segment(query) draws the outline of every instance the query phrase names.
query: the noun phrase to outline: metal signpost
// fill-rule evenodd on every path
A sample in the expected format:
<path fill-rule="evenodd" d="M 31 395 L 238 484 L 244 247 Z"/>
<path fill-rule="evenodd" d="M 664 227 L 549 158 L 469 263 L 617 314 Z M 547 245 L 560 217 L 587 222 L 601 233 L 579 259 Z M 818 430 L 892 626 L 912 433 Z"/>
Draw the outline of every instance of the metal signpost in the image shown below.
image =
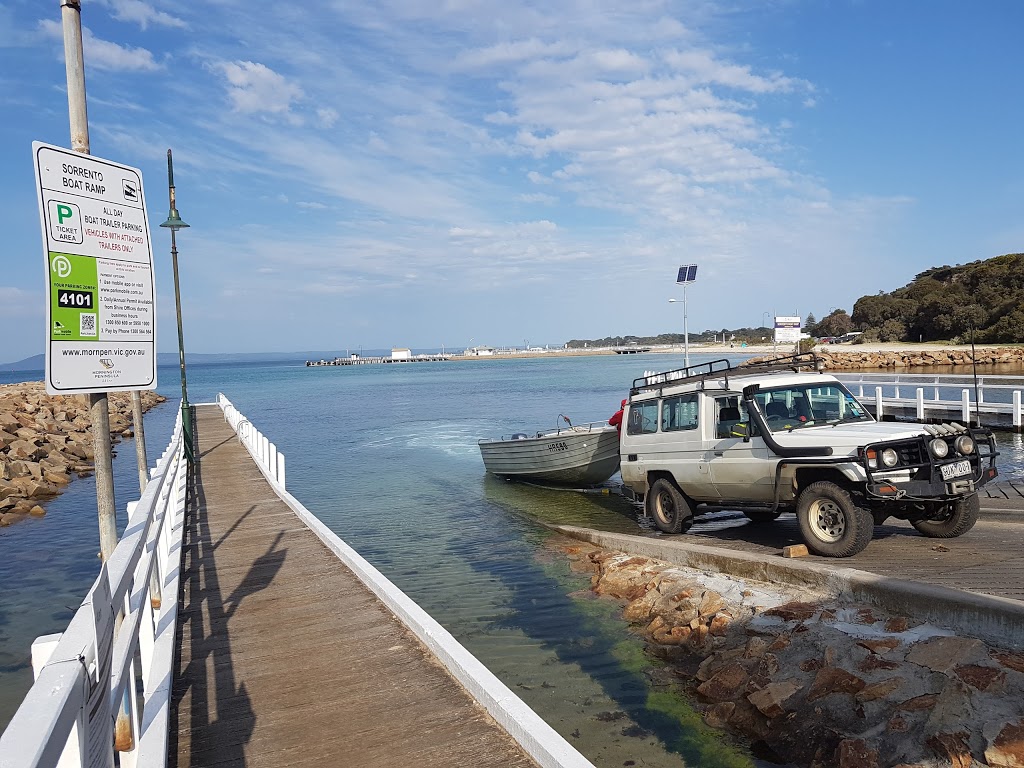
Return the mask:
<path fill-rule="evenodd" d="M 44 244 L 44 263 L 47 279 L 47 306 L 46 390 L 53 395 L 149 389 L 156 387 L 155 327 L 153 261 L 140 170 L 44 143 L 32 143 Z"/>
<path fill-rule="evenodd" d="M 684 367 L 690 367 L 689 357 L 687 315 L 687 298 L 686 290 L 689 283 L 695 282 L 697 269 L 697 264 L 679 266 L 676 284 L 681 284 L 683 288 L 684 334 Z M 669 299 L 670 303 L 674 303 L 676 299 Z"/>

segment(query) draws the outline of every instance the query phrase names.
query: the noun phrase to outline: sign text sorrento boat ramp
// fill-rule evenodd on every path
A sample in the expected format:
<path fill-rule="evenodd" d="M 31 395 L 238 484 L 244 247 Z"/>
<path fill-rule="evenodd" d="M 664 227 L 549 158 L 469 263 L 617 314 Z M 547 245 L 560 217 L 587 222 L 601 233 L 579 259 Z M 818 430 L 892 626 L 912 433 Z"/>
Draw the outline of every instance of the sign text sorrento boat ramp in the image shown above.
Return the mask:
<path fill-rule="evenodd" d="M 52 395 L 156 388 L 155 328 L 155 295 L 152 255 L 141 170 L 40 142 L 32 143 L 43 235 L 47 310 L 46 389 Z"/>

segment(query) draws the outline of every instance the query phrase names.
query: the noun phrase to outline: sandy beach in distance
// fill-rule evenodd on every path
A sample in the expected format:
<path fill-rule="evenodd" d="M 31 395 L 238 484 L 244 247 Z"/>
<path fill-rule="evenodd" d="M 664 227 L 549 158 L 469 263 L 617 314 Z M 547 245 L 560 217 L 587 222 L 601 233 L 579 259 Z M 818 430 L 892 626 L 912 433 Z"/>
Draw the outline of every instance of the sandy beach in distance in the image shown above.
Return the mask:
<path fill-rule="evenodd" d="M 857 344 L 818 345 L 814 348 L 816 352 L 854 353 L 948 351 L 954 350 L 970 351 L 970 344 L 893 342 L 868 342 Z M 742 346 L 690 343 L 689 354 L 719 354 L 725 357 L 733 355 L 758 355 L 771 354 L 773 350 L 780 354 L 793 353 L 795 344 L 781 344 L 774 347 L 770 344 L 762 344 Z M 550 349 L 543 352 L 527 352 L 519 351 L 514 353 L 473 356 L 453 355 L 451 360 L 474 360 L 593 355 L 609 355 L 616 354 L 612 348 L 586 348 L 582 349 Z M 684 350 L 681 345 L 655 346 L 640 354 L 682 354 Z M 976 344 L 977 350 L 1014 346 L 1006 344 Z"/>

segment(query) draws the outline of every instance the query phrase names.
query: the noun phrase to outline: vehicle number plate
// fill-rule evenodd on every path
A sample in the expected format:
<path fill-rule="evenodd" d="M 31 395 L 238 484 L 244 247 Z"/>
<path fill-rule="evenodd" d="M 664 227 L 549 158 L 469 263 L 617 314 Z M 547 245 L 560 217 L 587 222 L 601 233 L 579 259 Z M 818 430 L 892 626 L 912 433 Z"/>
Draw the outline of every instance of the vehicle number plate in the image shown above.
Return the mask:
<path fill-rule="evenodd" d="M 940 470 L 943 480 L 948 480 L 965 475 L 968 475 L 972 473 L 970 462 L 967 460 L 941 466 Z"/>

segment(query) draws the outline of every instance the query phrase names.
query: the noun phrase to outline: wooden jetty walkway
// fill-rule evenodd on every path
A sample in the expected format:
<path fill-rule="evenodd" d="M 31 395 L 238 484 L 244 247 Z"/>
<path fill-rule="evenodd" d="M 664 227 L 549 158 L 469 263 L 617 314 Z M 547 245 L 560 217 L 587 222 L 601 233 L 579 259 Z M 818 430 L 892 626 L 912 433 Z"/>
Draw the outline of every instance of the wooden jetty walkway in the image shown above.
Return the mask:
<path fill-rule="evenodd" d="M 277 496 L 225 422 L 220 407 L 197 407 L 198 457 L 187 514 L 179 627 L 180 658 L 174 671 L 169 763 L 179 766 L 396 766 L 533 766 L 537 765 L 408 630 Z"/>

